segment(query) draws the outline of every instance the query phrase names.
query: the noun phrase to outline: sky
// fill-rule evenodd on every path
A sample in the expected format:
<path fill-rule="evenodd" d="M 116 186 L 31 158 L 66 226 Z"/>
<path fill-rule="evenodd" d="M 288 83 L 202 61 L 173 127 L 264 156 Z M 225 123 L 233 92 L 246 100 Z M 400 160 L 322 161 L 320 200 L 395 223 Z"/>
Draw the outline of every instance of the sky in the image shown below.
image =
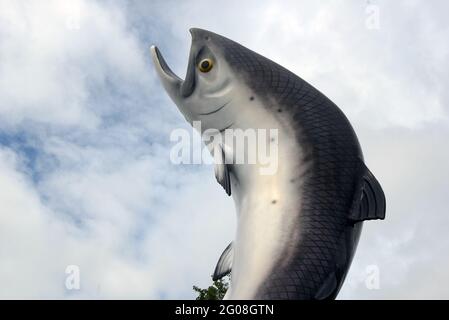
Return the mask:
<path fill-rule="evenodd" d="M 225 1 L 198 0 L 184 1 L 40 1 L 0 0 L 0 298 L 51 299 L 135 298 L 140 299 L 194 299 L 193 285 L 205 287 L 211 283 L 210 276 L 221 253 L 234 236 L 236 222 L 234 205 L 216 182 L 211 165 L 175 165 L 170 162 L 170 132 L 176 128 L 190 128 L 160 85 L 152 65 L 149 50 L 150 44 L 157 44 L 176 74 L 185 75 L 190 42 L 189 27 L 199 27 L 222 34 L 283 65 L 322 91 L 342 109 L 355 128 L 363 149 L 366 163 L 381 183 L 387 198 L 387 220 L 365 223 L 359 246 L 339 299 L 449 299 L 449 246 L 448 227 L 449 151 L 447 147 L 449 99 L 449 22 L 446 16 L 449 6 L 444 0 L 372 1 L 350 0 Z M 69 283 L 75 267 L 80 286 Z"/>

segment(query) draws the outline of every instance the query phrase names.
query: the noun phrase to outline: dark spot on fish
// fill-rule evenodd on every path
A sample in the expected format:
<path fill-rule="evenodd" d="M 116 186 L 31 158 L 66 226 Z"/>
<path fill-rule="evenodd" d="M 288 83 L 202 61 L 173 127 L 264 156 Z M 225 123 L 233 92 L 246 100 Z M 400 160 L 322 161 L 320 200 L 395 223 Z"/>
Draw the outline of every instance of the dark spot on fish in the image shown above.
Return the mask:
<path fill-rule="evenodd" d="M 254 99 L 254 97 L 252 96 L 249 98 L 252 102 Z"/>
<path fill-rule="evenodd" d="M 281 112 L 282 112 L 282 109 L 279 109 L 276 111 Z"/>
<path fill-rule="evenodd" d="M 295 181 L 295 179 L 290 179 L 290 183 L 294 183 Z"/>
<path fill-rule="evenodd" d="M 273 138 L 271 138 L 270 141 L 273 142 L 276 140 Z"/>
<path fill-rule="evenodd" d="M 205 39 L 207 41 L 210 39 L 209 36 L 205 36 L 204 40 Z"/>
<path fill-rule="evenodd" d="M 271 200 L 273 201 L 270 203 L 275 204 L 277 203 L 277 200 Z"/>

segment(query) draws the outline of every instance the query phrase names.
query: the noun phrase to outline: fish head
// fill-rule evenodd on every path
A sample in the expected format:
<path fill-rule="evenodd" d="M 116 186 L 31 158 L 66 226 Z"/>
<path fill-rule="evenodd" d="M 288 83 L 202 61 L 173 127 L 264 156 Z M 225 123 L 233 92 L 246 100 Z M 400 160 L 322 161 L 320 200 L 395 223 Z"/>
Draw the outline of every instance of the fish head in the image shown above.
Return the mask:
<path fill-rule="evenodd" d="M 155 45 L 151 47 L 152 58 L 158 75 L 166 91 L 190 125 L 195 121 L 201 121 L 201 131 L 208 129 L 216 129 L 220 131 L 229 127 L 234 123 L 235 118 L 238 113 L 237 106 L 233 101 L 238 95 L 238 76 L 226 61 L 223 42 L 229 40 L 217 34 L 202 29 L 192 28 L 190 32 L 192 36 L 192 40 L 186 75 L 184 81 L 172 71 Z"/>

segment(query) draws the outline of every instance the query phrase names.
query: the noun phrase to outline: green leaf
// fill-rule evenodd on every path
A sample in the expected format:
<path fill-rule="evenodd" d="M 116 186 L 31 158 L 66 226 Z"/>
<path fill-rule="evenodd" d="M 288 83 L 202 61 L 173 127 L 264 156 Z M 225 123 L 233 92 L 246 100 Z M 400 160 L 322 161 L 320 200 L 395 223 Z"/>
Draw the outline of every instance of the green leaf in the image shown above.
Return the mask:
<path fill-rule="evenodd" d="M 193 286 L 193 290 L 198 293 L 196 300 L 222 300 L 224 297 L 229 287 L 229 282 L 230 281 L 225 278 L 212 282 L 214 283 L 206 289 L 202 289 L 196 286 Z"/>

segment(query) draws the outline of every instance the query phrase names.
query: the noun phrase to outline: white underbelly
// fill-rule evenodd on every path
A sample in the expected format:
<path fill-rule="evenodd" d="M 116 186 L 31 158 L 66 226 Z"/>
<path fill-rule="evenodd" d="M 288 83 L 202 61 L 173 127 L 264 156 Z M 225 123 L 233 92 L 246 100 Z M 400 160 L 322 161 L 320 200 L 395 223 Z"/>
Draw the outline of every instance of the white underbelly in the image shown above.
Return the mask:
<path fill-rule="evenodd" d="M 270 174 L 260 169 L 268 166 L 262 161 L 253 164 L 233 164 L 231 172 L 231 191 L 235 202 L 238 216 L 236 235 L 234 241 L 234 251 L 231 278 L 231 284 L 226 299 L 253 299 L 257 291 L 272 270 L 280 255 L 285 253 L 285 246 L 291 244 L 292 238 L 293 222 L 299 213 L 301 202 L 301 177 L 306 170 L 303 160 L 303 153 L 297 141 L 297 128 L 293 127 L 292 121 L 287 112 L 281 113 L 277 111 L 281 106 L 265 106 L 257 96 L 254 101 L 247 103 L 248 99 L 253 93 L 244 91 L 243 86 L 239 86 L 241 92 L 240 99 L 234 98 L 228 113 L 234 105 L 240 106 L 232 117 L 235 121 L 232 128 L 259 130 L 266 130 L 266 145 L 277 143 L 276 170 Z M 242 151 L 228 145 L 225 138 L 225 153 L 229 156 L 228 150 L 238 153 Z M 275 129 L 277 133 L 277 139 L 273 141 L 270 129 Z"/>
<path fill-rule="evenodd" d="M 234 242 L 234 257 L 233 261 L 231 287 L 227 299 L 252 299 L 275 266 L 281 255 L 285 253 L 286 246 L 291 244 L 295 226 L 294 221 L 300 212 L 301 200 L 301 177 L 306 168 L 301 162 L 301 153 L 294 141 L 284 139 L 279 144 L 279 166 L 276 175 L 260 175 L 257 166 L 242 166 L 240 170 L 245 170 L 245 174 L 239 176 L 240 186 L 233 195 L 236 202 L 238 217 L 236 236 Z"/>

